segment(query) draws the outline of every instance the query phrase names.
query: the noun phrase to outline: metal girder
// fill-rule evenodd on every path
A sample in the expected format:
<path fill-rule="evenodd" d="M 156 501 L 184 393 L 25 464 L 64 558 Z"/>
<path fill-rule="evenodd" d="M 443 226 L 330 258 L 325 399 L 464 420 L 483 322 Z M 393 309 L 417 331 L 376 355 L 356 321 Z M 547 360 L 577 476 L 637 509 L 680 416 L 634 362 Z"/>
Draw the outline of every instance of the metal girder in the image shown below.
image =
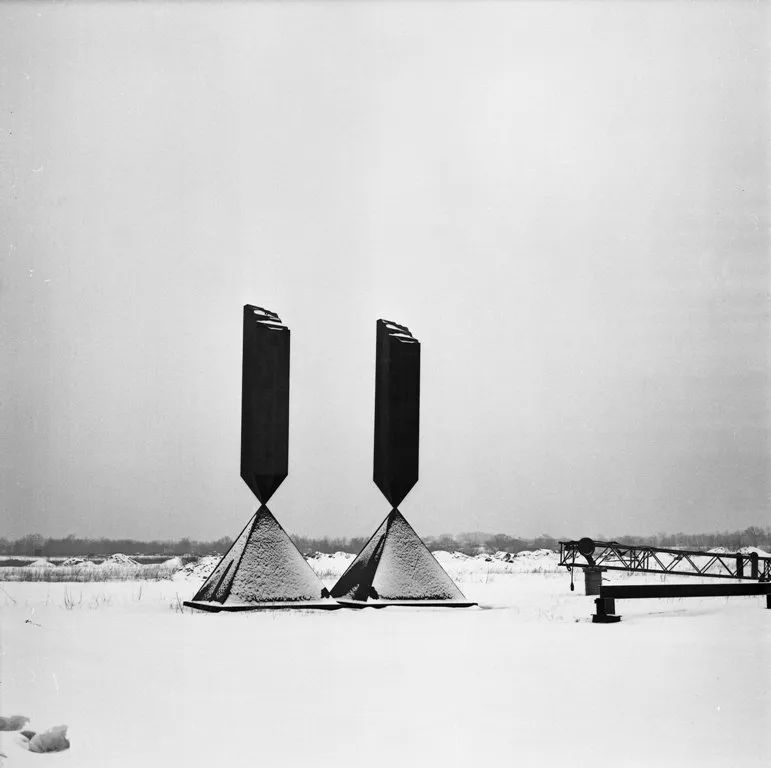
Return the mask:
<path fill-rule="evenodd" d="M 600 597 L 595 599 L 595 613 L 592 617 L 592 623 L 615 623 L 621 620 L 621 616 L 616 613 L 615 601 L 621 599 L 681 598 L 710 597 L 766 596 L 766 609 L 771 609 L 771 582 L 759 583 L 727 584 L 712 583 L 708 584 L 654 584 L 601 586 Z"/>
<path fill-rule="evenodd" d="M 560 542 L 560 565 L 569 569 L 591 567 L 605 569 L 733 579 L 744 579 L 756 581 L 771 581 L 771 557 L 760 556 L 756 553 L 721 553 L 646 546 L 624 545 L 617 542 L 595 541 L 585 538 L 580 540 Z"/>
<path fill-rule="evenodd" d="M 600 598 L 615 600 L 624 599 L 673 598 L 702 597 L 761 596 L 771 594 L 771 583 L 715 584 L 647 584 L 602 586 L 600 592 Z"/>

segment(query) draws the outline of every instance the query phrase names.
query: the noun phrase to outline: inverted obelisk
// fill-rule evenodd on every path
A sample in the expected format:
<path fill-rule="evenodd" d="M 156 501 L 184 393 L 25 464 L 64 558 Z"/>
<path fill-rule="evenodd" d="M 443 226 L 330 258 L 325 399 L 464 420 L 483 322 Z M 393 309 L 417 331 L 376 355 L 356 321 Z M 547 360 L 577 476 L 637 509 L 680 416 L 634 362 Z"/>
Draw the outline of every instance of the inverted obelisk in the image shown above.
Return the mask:
<path fill-rule="evenodd" d="M 375 399 L 373 480 L 394 509 L 398 506 L 418 480 L 420 377 L 420 344 L 405 327 L 383 320 L 377 320 L 376 328 Z"/>
<path fill-rule="evenodd" d="M 332 589 L 331 594 L 340 604 L 352 607 L 399 605 L 463 607 L 476 604 L 468 601 L 431 553 L 397 508 L 418 480 L 419 448 L 420 344 L 407 327 L 385 320 L 378 320 L 376 326 L 376 355 L 373 480 L 392 506 L 392 510 Z"/>
<path fill-rule="evenodd" d="M 281 321 L 276 313 L 246 304 L 244 311 L 242 367 L 241 460 L 240 473 L 242 478 L 262 504 L 266 504 L 288 473 L 290 331 Z"/>
<path fill-rule="evenodd" d="M 233 610 L 251 610 L 261 608 L 334 608 L 338 607 L 301 554 L 265 504 L 288 475 L 289 374 L 290 332 L 276 313 L 247 304 L 244 308 L 243 328 L 241 450 L 241 476 L 260 502 L 260 507 L 191 601 L 184 603 L 192 607 L 210 611 Z"/>

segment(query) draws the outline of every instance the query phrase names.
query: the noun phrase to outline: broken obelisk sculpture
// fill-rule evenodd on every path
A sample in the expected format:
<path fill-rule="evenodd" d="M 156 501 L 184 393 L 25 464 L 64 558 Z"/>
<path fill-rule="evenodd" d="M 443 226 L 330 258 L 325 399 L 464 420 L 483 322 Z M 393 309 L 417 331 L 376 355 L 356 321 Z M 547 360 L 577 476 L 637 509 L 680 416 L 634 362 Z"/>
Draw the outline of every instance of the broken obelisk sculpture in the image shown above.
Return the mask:
<path fill-rule="evenodd" d="M 384 320 L 377 320 L 376 331 L 375 423 L 374 432 L 374 481 L 393 508 L 378 529 L 331 590 L 332 595 L 340 604 L 350 607 L 380 607 L 391 605 L 464 607 L 476 604 L 468 601 L 397 508 L 418 480 L 420 371 L 420 344 L 406 327 Z"/>
<path fill-rule="evenodd" d="M 334 608 L 338 607 L 294 544 L 267 507 L 267 502 L 288 474 L 289 372 L 290 332 L 276 313 L 247 304 L 244 308 L 243 327 L 241 452 L 241 476 L 260 502 L 260 507 L 191 601 L 186 601 L 184 605 L 208 611 L 251 610 L 261 608 Z"/>

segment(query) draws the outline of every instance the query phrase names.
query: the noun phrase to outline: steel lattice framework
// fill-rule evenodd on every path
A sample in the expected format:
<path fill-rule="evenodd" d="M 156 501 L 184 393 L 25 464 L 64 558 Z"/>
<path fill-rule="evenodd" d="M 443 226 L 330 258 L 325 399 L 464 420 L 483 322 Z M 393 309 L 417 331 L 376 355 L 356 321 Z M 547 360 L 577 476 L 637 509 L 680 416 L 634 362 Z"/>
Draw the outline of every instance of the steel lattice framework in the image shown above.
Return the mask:
<path fill-rule="evenodd" d="M 569 568 L 589 568 L 697 576 L 732 579 L 749 579 L 757 581 L 771 581 L 771 557 L 760 556 L 756 553 L 720 553 L 622 544 L 615 542 L 595 541 L 585 538 L 577 541 L 560 542 L 560 565 Z"/>

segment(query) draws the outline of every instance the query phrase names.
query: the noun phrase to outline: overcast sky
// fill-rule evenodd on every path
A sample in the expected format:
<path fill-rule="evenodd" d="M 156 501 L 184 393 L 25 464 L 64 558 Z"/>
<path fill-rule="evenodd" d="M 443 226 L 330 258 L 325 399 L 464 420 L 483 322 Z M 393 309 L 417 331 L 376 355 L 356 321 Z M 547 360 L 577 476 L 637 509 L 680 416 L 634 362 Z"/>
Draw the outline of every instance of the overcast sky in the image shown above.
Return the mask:
<path fill-rule="evenodd" d="M 497 3 L 427 2 L 153 3 L 0 5 L 0 388 L 0 506 L 2 534 L 217 538 L 236 535 L 257 505 L 239 475 L 242 304 L 253 303 L 275 310 L 292 330 L 290 472 L 270 506 L 288 531 L 313 535 L 369 535 L 389 510 L 372 481 L 375 321 L 381 316 L 407 325 L 422 343 L 421 480 L 400 507 L 419 533 L 478 531 L 572 536 L 730 529 L 769 523 L 769 11 L 765 3 Z"/>

